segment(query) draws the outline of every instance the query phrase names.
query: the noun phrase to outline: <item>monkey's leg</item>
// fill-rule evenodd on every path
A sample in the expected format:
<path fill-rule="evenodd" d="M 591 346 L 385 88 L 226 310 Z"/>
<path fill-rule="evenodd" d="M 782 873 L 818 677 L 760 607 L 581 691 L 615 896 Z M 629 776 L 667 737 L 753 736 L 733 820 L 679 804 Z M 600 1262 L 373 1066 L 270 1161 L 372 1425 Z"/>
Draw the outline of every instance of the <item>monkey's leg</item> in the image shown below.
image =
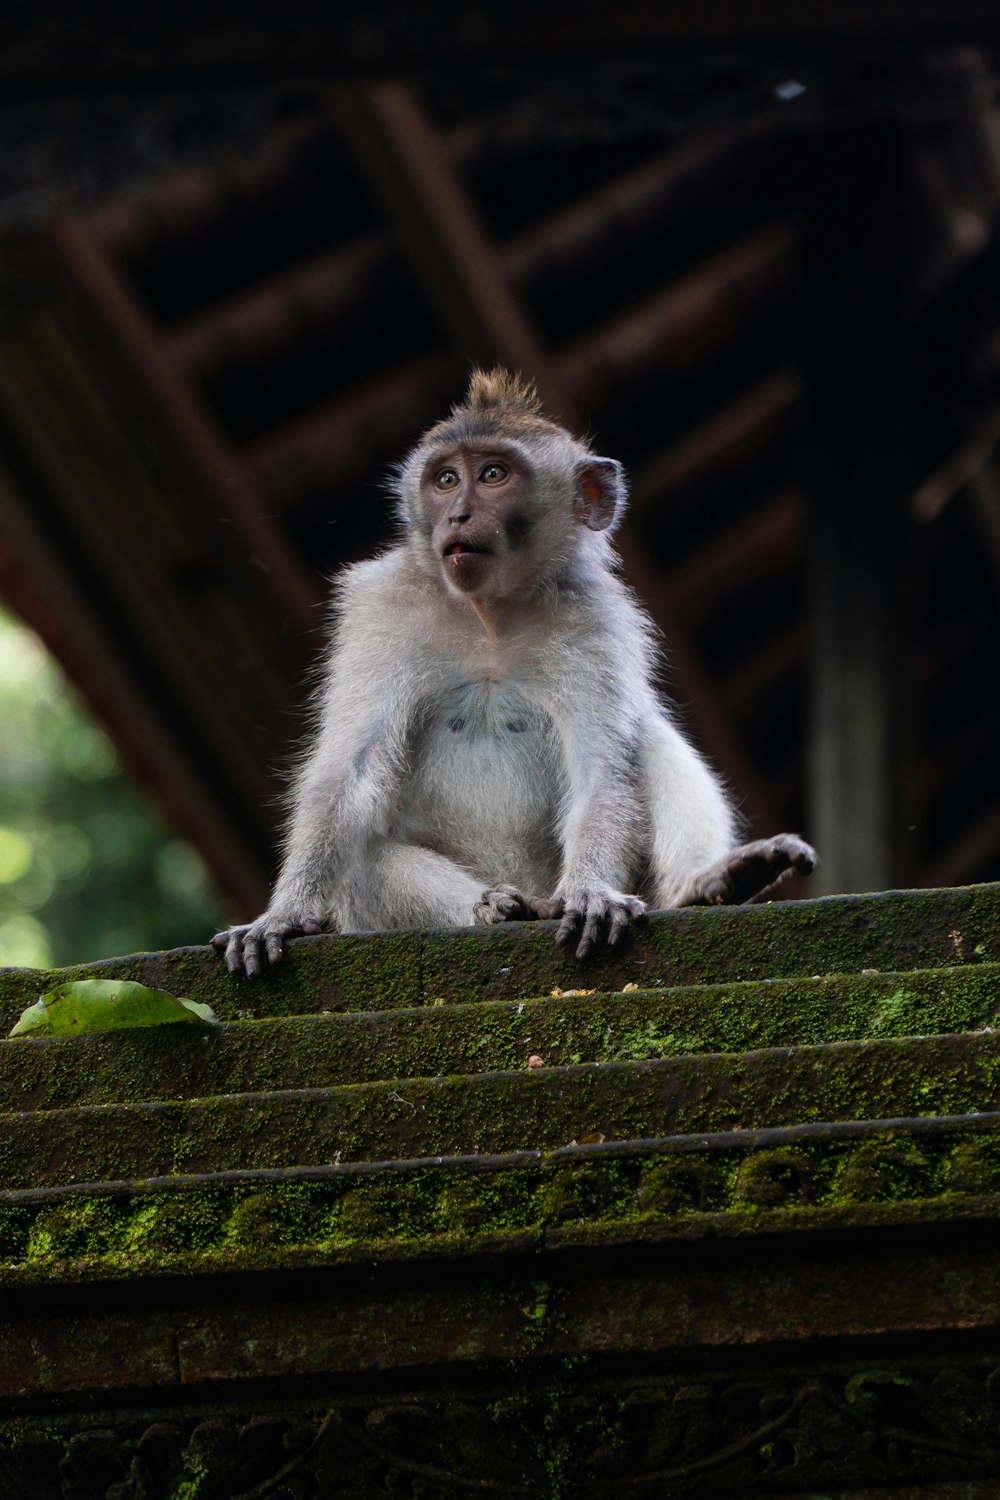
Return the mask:
<path fill-rule="evenodd" d="M 440 853 L 416 845 L 386 840 L 369 847 L 348 872 L 334 905 L 340 930 L 348 931 L 472 925 L 549 915 L 548 904 L 526 896 L 511 885 L 484 891 L 484 879 Z"/>
<path fill-rule="evenodd" d="M 795 834 L 781 834 L 769 839 L 751 842 L 731 852 L 691 880 L 676 900 L 677 906 L 737 904 L 764 898 L 794 871 L 808 875 L 816 866 L 816 854 L 811 847 Z"/>

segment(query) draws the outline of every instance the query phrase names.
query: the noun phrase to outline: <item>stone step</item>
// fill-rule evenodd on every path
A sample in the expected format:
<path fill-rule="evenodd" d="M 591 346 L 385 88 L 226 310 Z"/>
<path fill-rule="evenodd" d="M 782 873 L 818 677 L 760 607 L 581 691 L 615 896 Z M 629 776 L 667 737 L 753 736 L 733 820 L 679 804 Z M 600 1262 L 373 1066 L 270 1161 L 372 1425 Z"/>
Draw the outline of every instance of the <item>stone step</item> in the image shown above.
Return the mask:
<path fill-rule="evenodd" d="M 660 914 L 637 926 L 623 949 L 580 962 L 553 944 L 554 923 L 533 923 L 435 933 L 396 933 L 293 940 L 285 964 L 256 982 L 232 980 L 214 949 L 194 948 L 120 958 L 51 973 L 27 970 L 0 970 L 0 1026 L 8 1030 L 24 1007 L 63 978 L 127 977 L 212 1005 L 222 1019 L 411 1007 L 431 1001 L 515 1000 L 557 989 L 596 988 L 606 992 L 634 983 L 647 990 L 743 980 L 948 967 L 1000 959 L 1000 884 L 929 891 L 901 891 L 745 907 L 682 910 Z"/>
<path fill-rule="evenodd" d="M 1000 1209 L 1000 1112 L 975 1115 L 796 1125 L 478 1156 L 299 1168 L 246 1170 L 0 1193 L 0 1237 L 5 1285 L 31 1284 L 55 1275 L 77 1280 L 402 1260 L 432 1256 L 497 1255 L 633 1242 L 649 1244 L 880 1228 L 984 1221 Z"/>
<path fill-rule="evenodd" d="M 766 980 L 616 994 L 562 995 L 522 1000 L 432 1005 L 373 1013 L 352 1012 L 224 1023 L 211 1031 L 192 1026 L 139 1029 L 62 1039 L 18 1038 L 0 1042 L 0 1108 L 2 1112 L 320 1088 L 349 1083 L 517 1070 L 536 1054 L 546 1066 L 633 1061 L 698 1053 L 741 1053 L 756 1049 L 895 1036 L 975 1031 L 994 1026 L 1000 1013 L 1000 965 L 983 961 L 977 965 L 818 979 Z"/>
<path fill-rule="evenodd" d="M 508 1152 L 525 1148 L 549 1151 L 576 1141 L 627 1140 L 819 1122 L 980 1113 L 1000 1107 L 1000 1034 L 978 1032 L 931 1037 L 861 1041 L 648 1061 L 518 1069 L 463 1077 L 420 1078 L 325 1088 L 235 1094 L 190 1100 L 28 1111 L 0 1116 L 0 1190 L 211 1172 Z"/>

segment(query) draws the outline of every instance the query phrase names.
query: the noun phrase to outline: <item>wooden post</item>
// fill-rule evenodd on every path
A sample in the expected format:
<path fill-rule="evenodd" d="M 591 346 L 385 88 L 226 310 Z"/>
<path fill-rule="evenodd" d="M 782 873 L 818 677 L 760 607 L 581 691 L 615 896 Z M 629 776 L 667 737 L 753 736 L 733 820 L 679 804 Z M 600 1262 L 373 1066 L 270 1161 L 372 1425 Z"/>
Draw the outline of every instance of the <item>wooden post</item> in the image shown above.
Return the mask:
<path fill-rule="evenodd" d="M 809 530 L 812 650 L 810 831 L 822 857 L 817 886 L 823 892 L 879 890 L 905 881 L 907 668 L 912 639 L 906 606 L 907 500 L 912 484 L 907 339 L 902 307 L 906 243 L 904 196 L 911 179 L 903 137 L 888 131 L 842 138 L 813 165 L 813 216 L 805 247 L 807 311 L 803 320 L 803 360 L 808 411 L 805 487 L 810 503 Z"/>

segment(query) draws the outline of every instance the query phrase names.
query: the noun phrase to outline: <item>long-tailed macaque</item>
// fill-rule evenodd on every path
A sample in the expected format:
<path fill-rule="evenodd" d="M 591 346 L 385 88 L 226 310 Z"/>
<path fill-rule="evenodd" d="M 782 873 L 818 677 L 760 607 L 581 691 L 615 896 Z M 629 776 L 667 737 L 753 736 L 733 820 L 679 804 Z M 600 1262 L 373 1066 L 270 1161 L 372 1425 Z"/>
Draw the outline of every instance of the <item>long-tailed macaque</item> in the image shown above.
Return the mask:
<path fill-rule="evenodd" d="M 398 471 L 400 544 L 342 574 L 337 588 L 335 637 L 318 706 L 315 737 L 295 781 L 284 860 L 268 909 L 258 920 L 216 935 L 232 971 L 254 975 L 281 957 L 286 936 L 303 933 L 453 926 L 538 918 L 562 918 L 555 937 L 583 958 L 604 940 L 614 946 L 648 902 L 657 907 L 742 901 L 760 894 L 789 870 L 811 871 L 816 856 L 799 837 L 786 834 L 738 848 L 734 807 L 715 774 L 678 729 L 655 691 L 656 647 L 653 628 L 618 575 L 610 538 L 626 501 L 623 470 L 544 416 L 533 387 L 498 369 L 473 373 L 465 401 L 426 433 Z"/>

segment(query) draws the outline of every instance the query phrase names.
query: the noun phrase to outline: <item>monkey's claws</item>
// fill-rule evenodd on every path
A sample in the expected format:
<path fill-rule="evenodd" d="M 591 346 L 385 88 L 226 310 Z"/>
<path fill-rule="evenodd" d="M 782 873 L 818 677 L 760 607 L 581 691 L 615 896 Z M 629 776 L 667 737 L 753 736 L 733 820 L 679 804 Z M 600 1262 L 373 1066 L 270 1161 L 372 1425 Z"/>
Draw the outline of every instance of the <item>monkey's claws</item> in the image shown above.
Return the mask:
<path fill-rule="evenodd" d="M 473 908 L 473 919 L 476 924 L 493 924 L 510 921 L 543 920 L 562 915 L 562 906 L 559 902 L 524 895 L 519 889 L 510 885 L 505 885 L 485 892 Z"/>
<path fill-rule="evenodd" d="M 793 872 L 808 874 L 815 868 L 817 857 L 812 847 L 796 834 L 781 834 L 769 839 L 754 841 L 733 851 L 722 860 L 692 880 L 677 902 L 678 906 L 740 904 L 765 898 Z"/>
<path fill-rule="evenodd" d="M 645 903 L 637 897 L 604 888 L 579 890 L 565 899 L 563 919 L 556 934 L 556 943 L 563 946 L 579 934 L 579 941 L 575 950 L 577 959 L 584 959 L 606 939 L 608 947 L 616 947 L 620 942 L 630 922 L 642 917 L 646 910 Z"/>
<path fill-rule="evenodd" d="M 227 967 L 232 974 L 253 978 L 261 972 L 264 954 L 269 965 L 280 963 L 284 953 L 284 940 L 288 937 L 302 934 L 315 935 L 323 930 L 323 924 L 318 918 L 311 916 L 281 919 L 275 914 L 266 913 L 253 923 L 229 928 L 214 935 L 210 941 L 212 946 L 225 952 Z"/>

